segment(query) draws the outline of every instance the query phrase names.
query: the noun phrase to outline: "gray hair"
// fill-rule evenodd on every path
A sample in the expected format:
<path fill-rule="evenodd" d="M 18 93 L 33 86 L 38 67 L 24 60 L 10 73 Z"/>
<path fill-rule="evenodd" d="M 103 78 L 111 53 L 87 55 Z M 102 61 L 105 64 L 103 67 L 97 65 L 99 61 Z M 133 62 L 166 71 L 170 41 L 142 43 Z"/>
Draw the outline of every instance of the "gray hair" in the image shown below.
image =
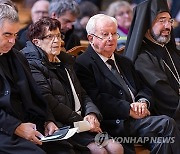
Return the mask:
<path fill-rule="evenodd" d="M 132 9 L 130 3 L 129 3 L 126 1 L 116 1 L 112 3 L 111 3 L 107 9 L 106 12 L 106 14 L 110 16 L 115 17 L 117 12 L 120 8 L 121 7 L 125 7 L 123 6 L 130 8 L 128 9 L 132 11 Z"/>
<path fill-rule="evenodd" d="M 0 4 L 4 4 L 8 5 L 12 7 L 18 12 L 18 8 L 17 8 L 15 3 L 14 3 L 10 0 L 0 0 Z"/>
<path fill-rule="evenodd" d="M 94 34 L 96 31 L 96 25 L 98 21 L 103 21 L 104 19 L 108 20 L 107 19 L 112 21 L 117 25 L 115 26 L 119 26 L 117 24 L 117 20 L 113 17 L 103 14 L 99 14 L 92 16 L 89 20 L 86 26 L 87 35 L 88 34 Z"/>
<path fill-rule="evenodd" d="M 58 17 L 66 13 L 66 11 L 70 11 L 73 15 L 77 17 L 78 16 L 80 12 L 79 8 L 78 3 L 77 3 L 73 0 L 53 0 L 50 2 L 49 11 L 49 15 L 52 15 L 50 14 L 55 13 Z"/>
<path fill-rule="evenodd" d="M 19 20 L 18 14 L 16 10 L 12 7 L 9 5 L 4 4 L 0 4 L 0 24 L 2 24 L 4 20 L 8 20 L 12 22 L 18 22 Z"/>

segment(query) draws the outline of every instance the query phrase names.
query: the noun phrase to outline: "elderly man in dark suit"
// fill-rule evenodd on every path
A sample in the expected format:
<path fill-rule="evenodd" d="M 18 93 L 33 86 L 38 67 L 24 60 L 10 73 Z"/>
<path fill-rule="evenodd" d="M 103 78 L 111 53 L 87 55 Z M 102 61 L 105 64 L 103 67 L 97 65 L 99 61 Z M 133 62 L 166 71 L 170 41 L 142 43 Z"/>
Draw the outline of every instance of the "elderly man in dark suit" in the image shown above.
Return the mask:
<path fill-rule="evenodd" d="M 119 37 L 117 33 L 117 21 L 112 17 L 106 16 L 108 15 L 99 14 L 90 18 L 86 28 L 88 35 L 88 39 L 90 44 L 86 52 L 79 56 L 76 60 L 75 69 L 78 77 L 82 85 L 89 95 L 93 100 L 96 104 L 102 114 L 104 119 L 102 123 L 102 128 L 107 131 L 110 135 L 116 137 L 121 136 L 125 136 L 148 137 L 148 138 L 155 137 L 175 137 L 175 140 L 173 144 L 160 142 L 158 143 L 148 144 L 148 147 L 151 153 L 179 153 L 178 143 L 179 137 L 179 131 L 176 126 L 174 120 L 166 116 L 150 116 L 149 108 L 152 107 L 152 102 L 151 91 L 145 87 L 143 85 L 137 75 L 133 66 L 129 60 L 114 53 L 117 45 L 117 40 Z"/>

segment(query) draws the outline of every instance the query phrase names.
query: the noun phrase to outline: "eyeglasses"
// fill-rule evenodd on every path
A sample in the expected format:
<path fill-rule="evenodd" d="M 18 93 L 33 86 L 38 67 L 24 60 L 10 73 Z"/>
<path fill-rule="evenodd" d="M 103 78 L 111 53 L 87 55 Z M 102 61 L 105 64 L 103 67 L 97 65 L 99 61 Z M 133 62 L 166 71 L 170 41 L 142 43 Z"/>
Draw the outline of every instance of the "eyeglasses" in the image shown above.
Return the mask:
<path fill-rule="evenodd" d="M 56 38 L 59 40 L 64 39 L 64 35 L 59 33 L 60 34 L 50 34 L 43 37 L 42 36 L 42 41 L 43 39 L 54 40 Z"/>
<path fill-rule="evenodd" d="M 171 27 L 174 23 L 174 19 L 169 19 L 169 20 L 166 18 L 161 18 L 157 20 L 159 21 L 158 22 L 164 25 L 168 24 L 167 23 L 171 25 Z"/>
<path fill-rule="evenodd" d="M 121 36 L 117 33 L 111 34 L 113 33 L 104 33 L 100 36 L 98 36 L 94 34 L 89 34 L 92 35 L 102 40 L 108 40 L 110 37 L 111 35 L 112 39 L 119 39 L 120 37 Z"/>

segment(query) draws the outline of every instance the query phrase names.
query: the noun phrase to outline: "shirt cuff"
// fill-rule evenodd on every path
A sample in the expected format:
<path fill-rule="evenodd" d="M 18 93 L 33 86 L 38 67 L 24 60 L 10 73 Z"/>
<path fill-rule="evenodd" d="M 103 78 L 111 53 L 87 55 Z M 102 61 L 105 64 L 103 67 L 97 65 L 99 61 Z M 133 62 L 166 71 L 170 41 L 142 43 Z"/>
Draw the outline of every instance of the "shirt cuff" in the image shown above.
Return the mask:
<path fill-rule="evenodd" d="M 149 100 L 146 99 L 146 98 L 141 98 L 137 101 L 141 103 L 145 102 L 147 105 L 148 110 L 150 106 L 150 104 Z"/>

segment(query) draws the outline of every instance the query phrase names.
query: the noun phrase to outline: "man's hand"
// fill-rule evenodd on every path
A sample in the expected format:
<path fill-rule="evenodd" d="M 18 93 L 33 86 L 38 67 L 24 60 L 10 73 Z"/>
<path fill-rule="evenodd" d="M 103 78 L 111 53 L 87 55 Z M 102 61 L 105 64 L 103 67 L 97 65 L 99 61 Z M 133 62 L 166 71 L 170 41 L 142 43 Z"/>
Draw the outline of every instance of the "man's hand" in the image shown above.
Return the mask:
<path fill-rule="evenodd" d="M 150 113 L 148 109 L 147 108 L 147 104 L 145 103 L 140 102 L 136 102 L 134 103 L 133 103 L 129 106 L 131 106 L 130 112 L 130 116 L 135 119 L 140 119 L 145 117 L 149 115 L 150 115 Z"/>
<path fill-rule="evenodd" d="M 131 108 L 130 111 L 130 116 L 135 119 L 140 119 L 146 117 L 141 115 L 142 116 L 140 116 L 135 113 Z"/>
<path fill-rule="evenodd" d="M 35 143 L 36 144 L 42 145 L 42 143 L 38 138 L 38 137 L 40 138 L 44 136 L 40 133 L 40 132 L 36 130 L 36 125 L 32 123 L 22 123 L 16 128 L 15 133 L 15 134 L 19 136 Z"/>
<path fill-rule="evenodd" d="M 99 133 L 102 132 L 101 127 L 100 129 L 100 124 L 95 114 L 92 113 L 84 117 L 84 120 L 88 121 L 90 124 L 90 130 L 91 132 L 95 132 Z"/>
<path fill-rule="evenodd" d="M 135 102 L 130 105 L 132 111 L 134 111 L 136 115 L 138 115 L 140 117 L 144 117 L 150 115 L 150 113 L 148 109 L 147 108 L 147 104 L 144 102 Z"/>
<path fill-rule="evenodd" d="M 45 136 L 50 135 L 52 135 L 57 129 L 58 131 L 58 128 L 53 122 L 49 121 L 50 122 L 46 122 L 45 127 Z"/>

